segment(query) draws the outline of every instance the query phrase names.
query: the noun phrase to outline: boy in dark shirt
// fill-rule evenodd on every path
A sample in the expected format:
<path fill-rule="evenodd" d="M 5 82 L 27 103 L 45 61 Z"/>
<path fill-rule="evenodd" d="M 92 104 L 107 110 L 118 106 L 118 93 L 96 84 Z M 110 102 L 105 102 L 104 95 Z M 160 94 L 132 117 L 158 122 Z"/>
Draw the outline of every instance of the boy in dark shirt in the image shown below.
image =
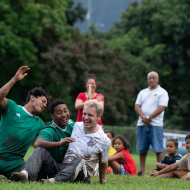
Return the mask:
<path fill-rule="evenodd" d="M 176 161 L 181 159 L 182 157 L 182 155 L 178 153 L 177 154 L 178 148 L 178 140 L 176 139 L 168 139 L 166 144 L 166 148 L 165 150 L 167 154 L 166 154 L 164 158 L 160 163 L 158 162 L 157 161 L 156 166 L 157 168 L 153 170 L 153 173 L 157 173 L 159 171 L 163 169 L 169 165 L 176 163 Z"/>

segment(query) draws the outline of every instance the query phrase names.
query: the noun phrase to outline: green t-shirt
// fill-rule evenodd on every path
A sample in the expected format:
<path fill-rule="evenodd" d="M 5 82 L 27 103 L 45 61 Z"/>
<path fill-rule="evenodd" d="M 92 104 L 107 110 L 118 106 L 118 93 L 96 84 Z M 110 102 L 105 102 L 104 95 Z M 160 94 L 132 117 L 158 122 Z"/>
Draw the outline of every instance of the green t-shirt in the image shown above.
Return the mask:
<path fill-rule="evenodd" d="M 29 147 L 34 139 L 37 135 L 45 126 L 45 125 L 42 120 L 38 117 L 28 112 L 24 107 L 20 106 L 19 106 L 13 101 L 9 99 L 7 99 L 7 105 L 4 109 L 0 109 L 1 118 L 0 125 L 0 159 L 5 160 L 16 160 L 24 157 Z"/>
<path fill-rule="evenodd" d="M 56 142 L 60 141 L 66 137 L 70 137 L 74 126 L 75 122 L 70 119 L 69 120 L 68 124 L 65 130 L 63 130 L 59 127 L 52 121 L 47 124 L 45 129 L 42 130 L 39 135 L 38 138 L 43 138 L 47 140 L 48 141 L 52 142 Z M 68 146 L 64 146 L 62 147 L 56 148 L 49 150 L 53 158 L 59 163 L 61 163 L 62 162 L 67 150 Z"/>

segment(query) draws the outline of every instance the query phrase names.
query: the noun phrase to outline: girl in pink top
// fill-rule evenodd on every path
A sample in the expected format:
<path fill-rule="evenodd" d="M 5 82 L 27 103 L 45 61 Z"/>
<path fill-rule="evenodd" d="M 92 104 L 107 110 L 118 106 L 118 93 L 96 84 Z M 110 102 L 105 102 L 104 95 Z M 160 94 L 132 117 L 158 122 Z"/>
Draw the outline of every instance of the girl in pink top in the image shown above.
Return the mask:
<path fill-rule="evenodd" d="M 115 174 L 132 175 L 137 175 L 136 169 L 136 165 L 132 157 L 128 151 L 129 147 L 129 144 L 124 136 L 117 136 L 113 141 L 113 146 L 117 152 L 114 155 L 108 156 L 108 164 L 113 170 Z"/>
<path fill-rule="evenodd" d="M 88 99 L 89 84 L 91 84 L 91 89 L 92 99 L 96 99 L 96 100 L 101 102 L 104 106 L 104 96 L 102 94 L 96 93 L 96 89 L 97 85 L 96 82 L 96 78 L 94 74 L 90 74 L 87 76 L 86 83 L 86 89 L 87 91 L 83 93 L 79 93 L 79 95 L 77 97 L 75 104 L 75 109 L 78 110 L 77 122 L 82 121 L 82 116 L 83 112 L 84 102 L 86 102 Z M 100 125 L 102 125 L 102 122 L 100 118 L 100 121 L 97 123 Z"/>

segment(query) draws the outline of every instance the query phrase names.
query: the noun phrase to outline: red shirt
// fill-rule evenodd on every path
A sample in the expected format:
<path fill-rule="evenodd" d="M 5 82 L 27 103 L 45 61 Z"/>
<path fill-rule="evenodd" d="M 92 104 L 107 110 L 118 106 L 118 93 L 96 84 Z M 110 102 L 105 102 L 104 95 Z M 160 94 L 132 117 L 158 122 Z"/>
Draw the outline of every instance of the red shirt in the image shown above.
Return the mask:
<path fill-rule="evenodd" d="M 79 99 L 83 101 L 83 103 L 87 101 L 87 99 L 85 93 L 79 93 L 79 96 L 78 94 L 77 99 Z M 83 109 L 79 109 L 81 110 L 78 110 L 78 114 L 76 122 L 78 122 L 82 121 L 82 119 Z M 96 99 L 98 95 L 102 95 L 98 93 L 97 92 L 96 96 L 95 96 L 91 99 Z M 100 119 L 98 123 L 98 124 L 102 126 L 102 120 Z M 101 100 L 104 102 L 104 99 Z"/>
<path fill-rule="evenodd" d="M 128 172 L 128 173 L 133 175 L 137 175 L 136 166 L 136 165 L 132 157 L 128 151 L 124 149 L 121 151 L 120 152 L 123 153 L 124 156 L 126 161 L 126 164 L 122 164 L 126 172 Z M 120 159 L 118 159 L 114 161 L 118 162 L 120 165 L 119 160 Z M 114 153 L 116 154 L 119 153 L 119 152 Z"/>

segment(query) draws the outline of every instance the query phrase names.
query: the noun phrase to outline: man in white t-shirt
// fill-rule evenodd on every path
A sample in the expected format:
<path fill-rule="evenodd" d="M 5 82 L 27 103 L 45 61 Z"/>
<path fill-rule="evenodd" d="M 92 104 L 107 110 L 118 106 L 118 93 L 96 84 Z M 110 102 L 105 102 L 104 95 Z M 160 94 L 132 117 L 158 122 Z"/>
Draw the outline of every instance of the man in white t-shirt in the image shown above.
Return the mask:
<path fill-rule="evenodd" d="M 47 181 L 46 179 L 41 180 L 46 183 L 46 182 L 53 183 L 57 182 L 78 181 L 90 181 L 90 178 L 93 174 L 96 165 L 99 159 L 99 182 L 104 184 L 106 175 L 108 163 L 107 162 L 108 153 L 111 145 L 111 141 L 103 131 L 101 126 L 97 124 L 101 117 L 103 113 L 103 107 L 101 103 L 96 100 L 89 100 L 84 103 L 83 116 L 83 122 L 76 122 L 73 128 L 71 137 L 75 139 L 75 142 L 70 143 L 62 164 L 60 164 L 60 171 L 52 178 Z"/>
<path fill-rule="evenodd" d="M 163 123 L 164 111 L 165 109 L 168 105 L 168 101 L 169 99 L 167 91 L 159 86 L 158 84 L 159 80 L 159 75 L 155 72 L 150 72 L 147 77 L 149 87 L 140 91 L 140 92 L 135 103 L 135 110 L 138 115 L 139 115 L 139 119 L 137 123 L 136 135 L 137 141 L 137 151 L 140 155 L 140 170 L 137 175 L 142 175 L 145 171 L 145 164 L 147 153 L 149 149 L 149 146 L 152 145 L 153 150 L 156 154 L 157 158 L 157 162 L 160 162 L 163 158 Z"/>

